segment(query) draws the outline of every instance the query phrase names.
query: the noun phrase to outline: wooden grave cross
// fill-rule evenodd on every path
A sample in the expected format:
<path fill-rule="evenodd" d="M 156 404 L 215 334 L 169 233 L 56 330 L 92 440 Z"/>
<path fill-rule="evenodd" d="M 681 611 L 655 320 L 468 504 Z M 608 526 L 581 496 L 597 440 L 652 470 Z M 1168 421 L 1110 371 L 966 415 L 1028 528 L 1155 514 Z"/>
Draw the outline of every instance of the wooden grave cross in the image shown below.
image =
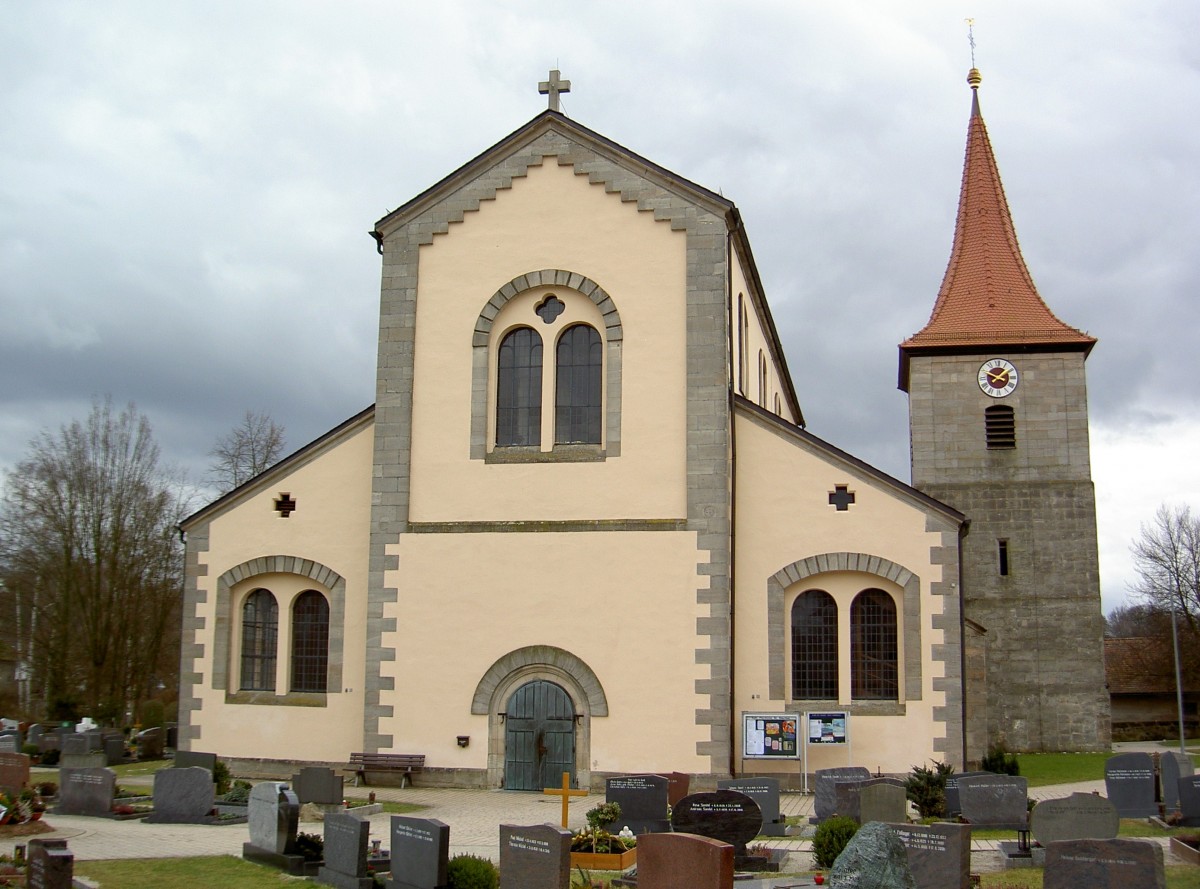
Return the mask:
<path fill-rule="evenodd" d="M 589 795 L 586 790 L 570 788 L 570 772 L 562 772 L 562 788 L 547 788 L 543 790 L 544 795 L 553 795 L 562 797 L 562 825 L 563 829 L 568 829 L 568 805 L 571 797 L 580 797 Z"/>

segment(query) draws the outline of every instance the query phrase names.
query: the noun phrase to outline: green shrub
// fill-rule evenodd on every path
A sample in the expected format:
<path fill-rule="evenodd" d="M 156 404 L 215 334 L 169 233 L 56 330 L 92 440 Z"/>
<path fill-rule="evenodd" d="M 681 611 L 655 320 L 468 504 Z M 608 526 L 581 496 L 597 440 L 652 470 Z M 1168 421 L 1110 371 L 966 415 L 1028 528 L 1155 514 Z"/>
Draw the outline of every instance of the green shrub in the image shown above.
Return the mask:
<path fill-rule="evenodd" d="M 498 871 L 494 864 L 488 859 L 469 854 L 459 854 L 451 858 L 447 865 L 447 884 L 450 889 L 497 889 L 499 881 Z"/>
<path fill-rule="evenodd" d="M 858 823 L 850 817 L 834 815 L 818 825 L 813 838 L 813 855 L 817 866 L 826 869 L 831 868 L 836 860 L 859 828 Z"/>
<path fill-rule="evenodd" d="M 324 838 L 317 834 L 301 832 L 297 834 L 295 846 L 296 853 L 302 856 L 306 862 L 322 861 L 324 857 Z"/>
<path fill-rule="evenodd" d="M 46 750 L 41 756 L 40 764 L 46 767 L 58 765 L 60 757 L 60 751 L 56 749 Z"/>
<path fill-rule="evenodd" d="M 222 796 L 229 792 L 231 785 L 231 774 L 227 765 L 219 759 L 216 759 L 213 771 L 213 780 L 216 785 L 216 795 Z"/>
<path fill-rule="evenodd" d="M 36 757 L 40 754 L 40 747 L 36 744 L 25 743 L 22 747 L 21 751 L 25 756 Z"/>
<path fill-rule="evenodd" d="M 992 744 L 981 762 L 981 769 L 988 772 L 1013 776 L 1019 775 L 1019 765 L 1016 755 L 1008 752 L 1003 742 L 997 742 Z"/>
<path fill-rule="evenodd" d="M 915 805 L 921 818 L 938 818 L 947 816 L 946 808 L 945 789 L 947 779 L 953 772 L 953 766 L 940 762 L 933 762 L 933 769 L 923 766 L 914 766 L 905 784 L 907 798 Z"/>

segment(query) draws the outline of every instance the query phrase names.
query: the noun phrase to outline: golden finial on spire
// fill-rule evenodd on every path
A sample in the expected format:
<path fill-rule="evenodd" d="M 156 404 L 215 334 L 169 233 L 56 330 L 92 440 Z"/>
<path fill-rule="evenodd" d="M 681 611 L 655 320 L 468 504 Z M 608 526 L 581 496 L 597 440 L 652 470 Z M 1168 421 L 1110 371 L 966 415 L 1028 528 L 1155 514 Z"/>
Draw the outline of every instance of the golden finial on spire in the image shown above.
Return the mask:
<path fill-rule="evenodd" d="M 975 66 L 975 41 L 973 33 L 974 18 L 968 18 L 964 20 L 968 27 L 968 41 L 970 46 L 971 58 L 971 68 L 968 74 L 967 81 L 973 90 L 977 90 L 981 82 L 982 78 L 981 74 Z"/>

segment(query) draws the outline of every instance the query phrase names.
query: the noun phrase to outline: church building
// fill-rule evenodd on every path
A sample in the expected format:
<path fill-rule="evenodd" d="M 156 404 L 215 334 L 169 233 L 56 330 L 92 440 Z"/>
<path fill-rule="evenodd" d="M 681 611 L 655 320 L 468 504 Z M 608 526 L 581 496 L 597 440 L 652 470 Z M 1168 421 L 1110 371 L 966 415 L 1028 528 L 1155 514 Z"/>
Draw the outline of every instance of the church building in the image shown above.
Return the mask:
<path fill-rule="evenodd" d="M 688 772 L 703 785 L 723 776 L 773 774 L 798 787 L 804 771 L 851 763 L 896 774 L 933 759 L 962 767 L 995 739 L 1036 747 L 1052 721 L 1079 747 L 1107 739 L 1107 714 L 1086 703 L 1104 694 L 1083 363 L 1093 340 L 1055 320 L 1028 280 L 1004 204 L 997 228 L 972 235 L 967 182 L 986 164 L 1004 202 L 976 103 L 953 258 L 928 327 L 901 345 L 901 383 L 912 403 L 913 486 L 891 477 L 808 431 L 737 206 L 563 115 L 556 97 L 570 85 L 554 71 L 542 87 L 551 107 L 376 223 L 372 233 L 382 257 L 376 403 L 188 519 L 179 745 L 227 758 L 345 765 L 355 751 L 424 755 L 423 783 L 533 790 L 560 784 L 563 771 L 580 787 L 626 772 Z M 974 284 L 1009 249 L 1025 278 L 1016 320 L 1007 318 L 1009 283 L 979 305 Z M 1028 601 L 1028 584 L 1068 550 L 1072 561 Z M 1093 666 L 1090 640 L 1064 655 L 1059 633 L 1096 634 Z M 997 541 L 1008 547 L 1008 570 L 994 579 Z M 1005 512 L 1010 493 L 1026 512 Z"/>

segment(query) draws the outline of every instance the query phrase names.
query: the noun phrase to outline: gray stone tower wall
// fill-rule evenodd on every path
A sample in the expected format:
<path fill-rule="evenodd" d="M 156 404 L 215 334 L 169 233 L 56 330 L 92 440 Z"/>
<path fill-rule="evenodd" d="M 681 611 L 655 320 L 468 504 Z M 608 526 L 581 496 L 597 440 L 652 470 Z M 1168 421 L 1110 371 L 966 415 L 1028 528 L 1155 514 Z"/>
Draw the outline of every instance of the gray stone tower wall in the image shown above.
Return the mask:
<path fill-rule="evenodd" d="M 972 524 L 963 546 L 964 616 L 984 627 L 984 681 L 967 676 L 969 739 L 1003 740 L 1011 750 L 1106 750 L 1110 737 L 1109 706 L 1105 685 L 1094 493 L 1090 478 L 1084 352 L 996 353 L 912 357 L 910 368 L 910 424 L 914 486 L 965 513 Z M 1019 370 L 1018 388 L 1004 399 L 983 395 L 976 381 L 981 363 L 993 357 L 1008 358 Z M 1014 408 L 1016 448 L 987 449 L 983 411 L 999 403 Z M 1006 541 L 1008 574 L 1001 574 L 1000 541 Z M 986 750 L 968 749 L 968 758 L 977 759 Z"/>

